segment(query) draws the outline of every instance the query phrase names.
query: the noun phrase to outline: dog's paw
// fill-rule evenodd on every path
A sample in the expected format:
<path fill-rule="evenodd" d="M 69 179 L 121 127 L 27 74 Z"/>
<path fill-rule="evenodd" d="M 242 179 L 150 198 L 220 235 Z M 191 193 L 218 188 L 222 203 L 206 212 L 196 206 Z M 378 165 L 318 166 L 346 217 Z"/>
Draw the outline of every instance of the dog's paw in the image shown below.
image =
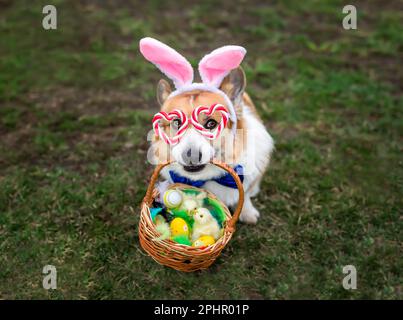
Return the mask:
<path fill-rule="evenodd" d="M 259 211 L 255 208 L 252 206 L 247 206 L 249 207 L 244 207 L 240 215 L 240 221 L 244 223 L 251 224 L 256 224 L 260 215 Z"/>

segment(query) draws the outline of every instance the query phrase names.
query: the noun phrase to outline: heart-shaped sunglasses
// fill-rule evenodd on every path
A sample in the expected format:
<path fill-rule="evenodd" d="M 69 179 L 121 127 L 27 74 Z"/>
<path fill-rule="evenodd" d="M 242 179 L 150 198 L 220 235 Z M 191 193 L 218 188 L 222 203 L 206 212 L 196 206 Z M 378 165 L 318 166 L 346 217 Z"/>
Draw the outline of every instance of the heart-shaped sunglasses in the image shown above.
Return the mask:
<path fill-rule="evenodd" d="M 176 109 L 168 113 L 162 111 L 155 114 L 152 121 L 153 128 L 156 136 L 158 136 L 169 145 L 173 145 L 177 144 L 185 133 L 191 123 L 196 130 L 205 137 L 210 140 L 216 139 L 221 133 L 228 123 L 229 115 L 227 109 L 221 104 L 214 104 L 209 107 L 207 106 L 200 106 L 194 109 L 191 115 L 190 120 L 183 111 Z M 220 113 L 221 119 L 214 131 L 204 127 L 199 120 L 200 115 L 203 114 L 210 116 L 218 111 Z M 161 126 L 161 122 L 165 121 L 170 123 L 175 120 L 179 120 L 180 123 L 174 136 L 170 136 L 165 132 Z"/>

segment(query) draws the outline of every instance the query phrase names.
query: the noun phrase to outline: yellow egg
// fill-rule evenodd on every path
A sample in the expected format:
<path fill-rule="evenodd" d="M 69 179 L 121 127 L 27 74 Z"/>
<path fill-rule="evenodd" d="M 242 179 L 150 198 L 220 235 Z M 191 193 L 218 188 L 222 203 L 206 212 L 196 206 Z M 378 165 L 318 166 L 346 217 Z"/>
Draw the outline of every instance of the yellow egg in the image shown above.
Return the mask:
<path fill-rule="evenodd" d="M 183 235 L 188 236 L 189 234 L 189 229 L 187 224 L 185 220 L 181 218 L 177 217 L 172 220 L 170 225 L 171 233 L 174 238 L 174 236 Z"/>
<path fill-rule="evenodd" d="M 212 245 L 215 243 L 215 239 L 211 236 L 201 236 L 200 238 L 193 242 L 192 246 L 195 247 L 207 246 Z"/>

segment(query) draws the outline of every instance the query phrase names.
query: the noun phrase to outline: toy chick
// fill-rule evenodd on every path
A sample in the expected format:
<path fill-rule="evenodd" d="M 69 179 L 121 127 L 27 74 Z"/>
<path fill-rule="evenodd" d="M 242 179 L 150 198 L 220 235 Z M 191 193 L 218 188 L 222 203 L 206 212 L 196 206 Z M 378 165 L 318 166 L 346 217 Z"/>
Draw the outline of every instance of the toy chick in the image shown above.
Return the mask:
<path fill-rule="evenodd" d="M 161 235 L 158 238 L 154 239 L 154 241 L 158 241 L 167 239 L 171 236 L 171 232 L 169 224 L 165 221 L 164 217 L 160 215 L 157 215 L 155 218 L 155 223 L 157 232 Z"/>
<path fill-rule="evenodd" d="M 192 242 L 196 241 L 202 236 L 212 236 L 216 241 L 220 237 L 221 231 L 217 221 L 212 215 L 208 209 L 204 208 L 199 208 L 194 210 L 194 214 L 193 216 L 194 220 L 192 238 Z"/>
<path fill-rule="evenodd" d="M 200 193 L 196 195 L 190 194 L 184 194 L 184 198 L 179 209 L 182 210 L 187 211 L 185 212 L 190 213 L 197 208 L 201 207 L 203 204 L 204 197 L 205 199 L 207 195 L 205 192 L 200 192 Z"/>
<path fill-rule="evenodd" d="M 197 195 L 193 194 L 187 194 L 176 189 L 171 189 L 164 192 L 163 197 L 163 202 L 166 207 L 170 209 L 182 210 L 189 214 L 194 210 L 199 207 L 203 206 L 203 201 L 207 196 L 206 192 L 201 192 Z"/>

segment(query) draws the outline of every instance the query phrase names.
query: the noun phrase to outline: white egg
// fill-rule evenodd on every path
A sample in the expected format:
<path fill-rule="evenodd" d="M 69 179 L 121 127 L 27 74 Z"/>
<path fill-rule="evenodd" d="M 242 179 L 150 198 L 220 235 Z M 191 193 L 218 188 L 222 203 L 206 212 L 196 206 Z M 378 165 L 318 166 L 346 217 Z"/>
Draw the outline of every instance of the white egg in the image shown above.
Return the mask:
<path fill-rule="evenodd" d="M 169 208 L 175 208 L 181 205 L 183 198 L 181 192 L 180 192 L 176 190 L 170 190 L 166 191 L 163 198 L 164 200 L 164 204 Z"/>

